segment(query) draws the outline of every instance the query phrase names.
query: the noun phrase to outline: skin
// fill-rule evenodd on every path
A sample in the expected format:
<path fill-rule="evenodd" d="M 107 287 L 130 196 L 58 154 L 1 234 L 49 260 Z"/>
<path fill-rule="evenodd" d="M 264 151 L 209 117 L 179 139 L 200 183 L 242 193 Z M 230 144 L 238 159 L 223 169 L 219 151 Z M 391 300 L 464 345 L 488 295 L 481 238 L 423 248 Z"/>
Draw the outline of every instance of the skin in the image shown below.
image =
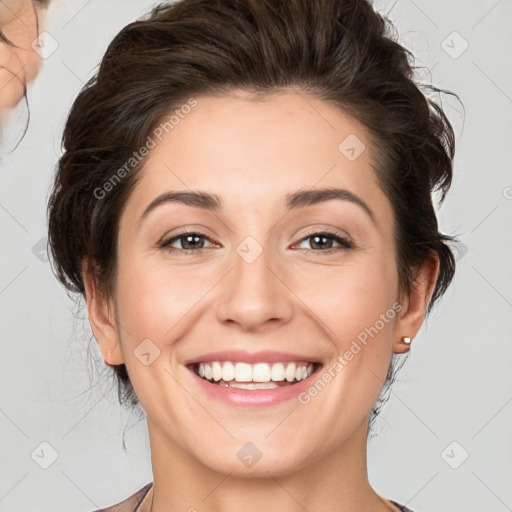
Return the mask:
<path fill-rule="evenodd" d="M 197 97 L 198 104 L 151 152 L 121 216 L 118 244 L 118 271 L 114 297 L 104 298 L 93 275 L 85 274 L 87 305 L 92 328 L 105 360 L 111 364 L 125 363 L 139 400 L 146 411 L 155 483 L 140 507 L 141 512 L 170 510 L 233 511 L 385 511 L 398 509 L 372 489 L 367 478 L 366 447 L 369 414 L 382 388 L 392 353 L 404 353 L 409 347 L 400 341 L 403 336 L 415 337 L 421 325 L 438 273 L 438 259 L 429 257 L 419 271 L 417 285 L 410 297 L 400 297 L 394 247 L 392 207 L 377 181 L 371 158 L 371 141 L 363 127 L 338 109 L 311 96 L 288 91 L 257 100 L 240 90 L 224 97 Z M 400 298 L 402 309 L 307 406 L 293 400 L 258 409 L 229 405 L 205 396 L 183 362 L 204 353 L 228 349 L 285 351 L 315 356 L 327 367 L 349 348 L 360 332 L 372 325 Z M 375 221 L 356 203 L 336 199 L 286 212 L 283 198 L 298 188 L 341 187 L 359 196 L 372 210 Z M 224 206 L 217 214 L 179 203 L 164 203 L 140 221 L 144 209 L 162 192 L 194 189 L 220 195 Z M 202 254 L 194 253 L 182 238 L 174 242 L 175 254 L 157 244 L 182 228 L 205 234 Z M 345 250 L 330 238 L 320 247 L 308 235 L 325 229 L 335 230 L 354 242 L 354 249 Z M 143 339 L 149 339 L 160 349 L 160 356 L 149 366 L 142 365 L 133 352 Z M 367 149 L 352 163 L 337 148 L 349 134 L 355 134 Z M 249 265 L 235 250 L 250 235 L 264 248 L 262 254 Z M 264 455 L 251 469 L 245 467 L 235 455 L 249 441 Z M 332 254 L 322 254 L 322 247 L 338 248 Z"/>
<path fill-rule="evenodd" d="M 0 39 L 0 118 L 17 105 L 23 96 L 25 84 L 31 83 L 37 75 L 41 66 L 41 59 L 31 46 L 38 34 L 37 23 L 41 24 L 46 10 L 33 4 L 32 0 L 0 0 L 0 30 L 13 45 L 11 45 Z"/>

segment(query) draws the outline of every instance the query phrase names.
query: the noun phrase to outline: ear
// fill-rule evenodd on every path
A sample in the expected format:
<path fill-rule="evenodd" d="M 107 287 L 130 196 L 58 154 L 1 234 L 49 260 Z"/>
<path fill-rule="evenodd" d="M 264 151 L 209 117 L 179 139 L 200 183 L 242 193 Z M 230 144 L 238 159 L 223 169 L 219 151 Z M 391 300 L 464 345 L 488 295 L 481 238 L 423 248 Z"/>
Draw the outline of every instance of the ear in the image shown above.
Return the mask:
<path fill-rule="evenodd" d="M 410 346 L 402 341 L 402 337 L 407 337 L 412 340 L 417 334 L 421 327 L 426 313 L 427 308 L 435 288 L 439 272 L 439 257 L 433 250 L 423 263 L 412 286 L 411 292 L 402 303 L 403 307 L 395 327 L 395 339 L 393 342 L 393 353 L 403 353 L 409 350 Z"/>
<path fill-rule="evenodd" d="M 112 307 L 107 299 L 106 299 L 98 288 L 97 281 L 97 276 L 88 261 L 84 260 L 82 264 L 82 272 L 85 290 L 85 296 L 90 323 L 94 336 L 98 343 L 102 355 L 106 363 L 110 365 L 116 365 L 124 363 L 124 358 L 122 352 Z"/>

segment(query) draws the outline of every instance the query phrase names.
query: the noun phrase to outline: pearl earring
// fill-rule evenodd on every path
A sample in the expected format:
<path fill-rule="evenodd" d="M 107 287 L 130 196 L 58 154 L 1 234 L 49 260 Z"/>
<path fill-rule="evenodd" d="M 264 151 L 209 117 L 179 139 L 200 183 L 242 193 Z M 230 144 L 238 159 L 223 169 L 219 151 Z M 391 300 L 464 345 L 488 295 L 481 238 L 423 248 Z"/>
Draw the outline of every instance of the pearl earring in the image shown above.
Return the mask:
<path fill-rule="evenodd" d="M 409 337 L 402 337 L 402 339 L 403 343 L 408 344 L 412 343 L 411 342 L 411 338 Z"/>

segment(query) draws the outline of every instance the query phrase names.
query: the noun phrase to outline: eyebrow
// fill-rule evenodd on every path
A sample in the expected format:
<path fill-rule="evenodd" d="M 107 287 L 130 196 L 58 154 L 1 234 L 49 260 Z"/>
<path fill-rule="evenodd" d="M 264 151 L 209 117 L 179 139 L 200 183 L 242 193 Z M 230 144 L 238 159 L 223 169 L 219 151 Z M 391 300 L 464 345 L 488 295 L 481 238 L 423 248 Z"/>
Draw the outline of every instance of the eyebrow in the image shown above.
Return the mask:
<path fill-rule="evenodd" d="M 285 207 L 288 211 L 308 206 L 319 204 L 334 199 L 347 201 L 357 205 L 362 208 L 375 224 L 375 217 L 369 206 L 359 197 L 353 193 L 345 189 L 335 188 L 317 188 L 315 189 L 298 190 L 285 196 Z M 219 212 L 222 208 L 222 200 L 217 194 L 213 194 L 200 191 L 170 191 L 159 196 L 152 201 L 146 208 L 141 216 L 139 224 L 154 209 L 164 204 L 178 202 L 190 206 L 208 211 Z"/>

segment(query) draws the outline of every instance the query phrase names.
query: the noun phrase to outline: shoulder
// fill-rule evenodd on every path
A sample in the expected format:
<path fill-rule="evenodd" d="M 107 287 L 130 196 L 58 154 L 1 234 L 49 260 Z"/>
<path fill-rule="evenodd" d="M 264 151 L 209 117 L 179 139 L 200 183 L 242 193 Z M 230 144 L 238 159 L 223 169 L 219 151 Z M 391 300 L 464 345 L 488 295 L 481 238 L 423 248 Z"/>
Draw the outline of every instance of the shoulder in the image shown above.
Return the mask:
<path fill-rule="evenodd" d="M 149 483 L 132 495 L 123 501 L 107 508 L 101 509 L 93 512 L 135 512 L 137 507 L 138 507 L 147 493 L 151 487 L 153 483 Z"/>

